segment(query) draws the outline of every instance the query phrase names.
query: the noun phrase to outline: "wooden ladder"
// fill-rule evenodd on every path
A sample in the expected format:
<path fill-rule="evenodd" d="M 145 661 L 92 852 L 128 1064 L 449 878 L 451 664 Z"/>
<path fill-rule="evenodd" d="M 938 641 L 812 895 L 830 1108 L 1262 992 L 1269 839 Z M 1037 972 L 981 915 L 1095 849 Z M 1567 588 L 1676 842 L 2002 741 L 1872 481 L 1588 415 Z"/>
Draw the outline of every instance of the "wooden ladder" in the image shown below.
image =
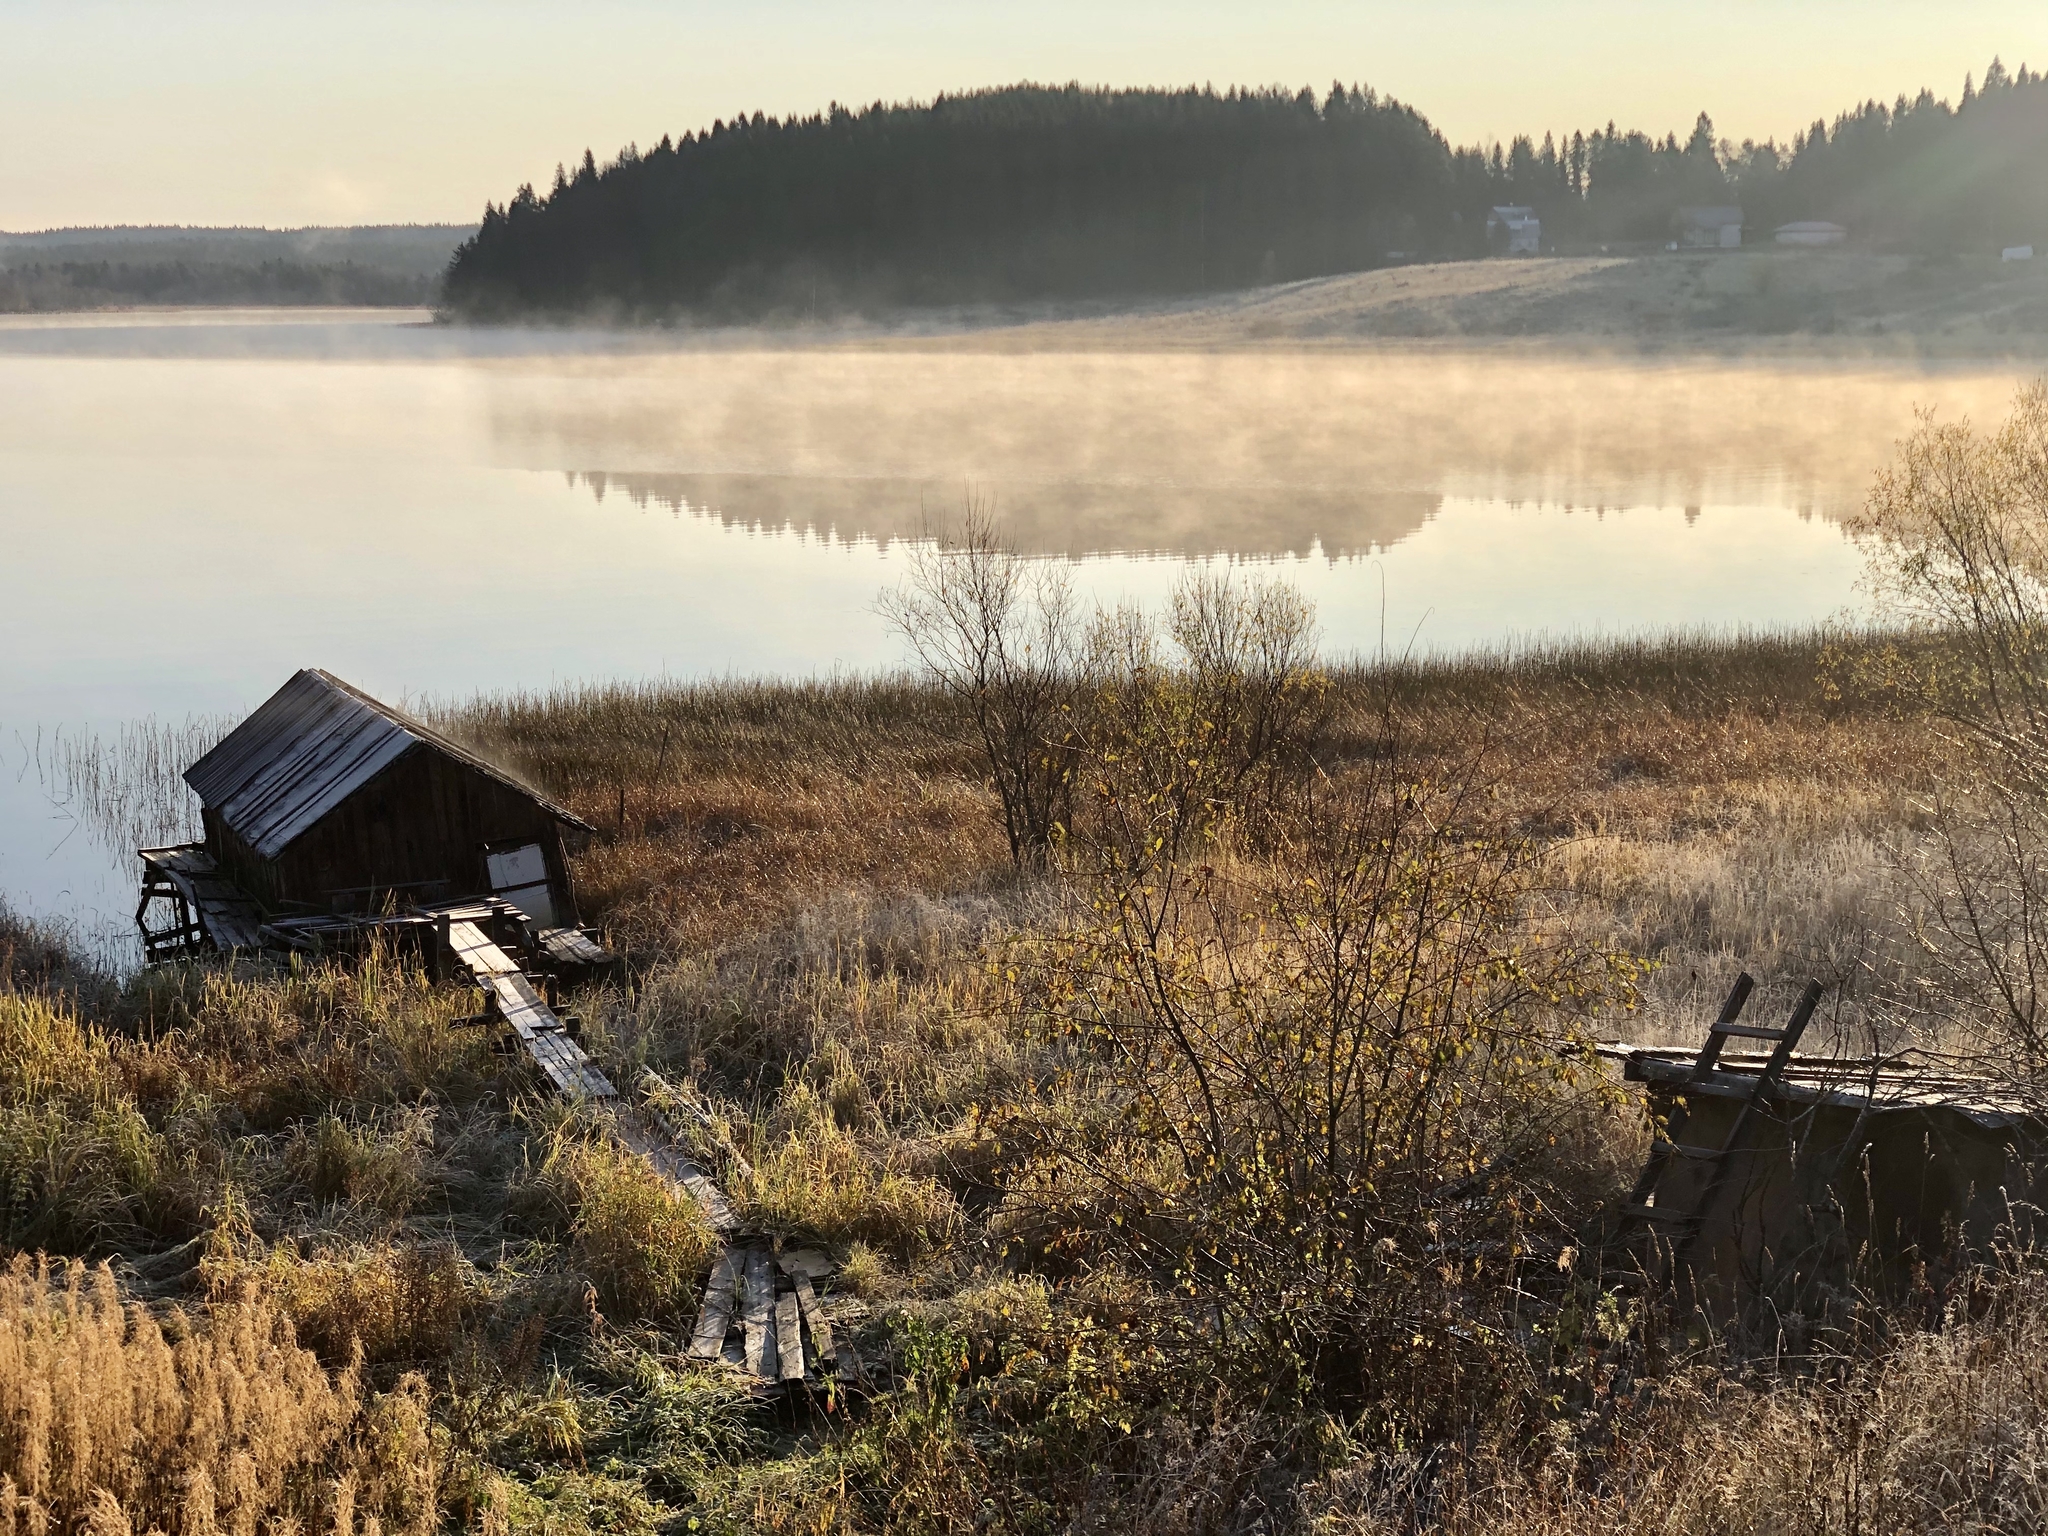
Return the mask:
<path fill-rule="evenodd" d="M 1623 1209 L 1624 1228 L 1638 1224 L 1673 1227 L 1661 1278 L 1671 1278 L 1715 1210 L 1737 1156 L 1746 1147 L 1823 995 L 1821 984 L 1810 980 L 1787 1024 L 1781 1030 L 1737 1022 L 1754 986 L 1751 976 L 1740 973 L 1694 1064 L 1691 1081 L 1703 1082 L 1713 1075 L 1725 1043 L 1732 1038 L 1772 1041 L 1774 1050 L 1760 1073 L 1755 1074 L 1733 1122 L 1718 1148 L 1695 1145 L 1676 1140 L 1687 1120 L 1676 1113 L 1654 1145 Z M 1682 1160 L 1708 1165 L 1689 1207 L 1655 1201 L 1658 1184 L 1674 1163 Z"/>

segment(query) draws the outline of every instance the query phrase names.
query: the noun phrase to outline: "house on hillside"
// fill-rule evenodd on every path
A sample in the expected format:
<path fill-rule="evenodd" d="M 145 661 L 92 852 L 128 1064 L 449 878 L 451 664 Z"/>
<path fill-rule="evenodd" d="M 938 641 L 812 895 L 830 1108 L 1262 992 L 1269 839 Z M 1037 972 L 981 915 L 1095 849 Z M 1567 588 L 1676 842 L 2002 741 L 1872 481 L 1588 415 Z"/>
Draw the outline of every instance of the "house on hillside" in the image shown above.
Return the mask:
<path fill-rule="evenodd" d="M 1682 249 L 1728 249 L 1741 247 L 1743 231 L 1743 214 L 1740 206 L 1682 206 L 1674 216 L 1673 226 L 1677 245 Z"/>
<path fill-rule="evenodd" d="M 1778 227 L 1774 232 L 1774 239 L 1779 245 L 1814 247 L 1840 244 L 1846 239 L 1847 231 L 1843 226 L 1825 221 L 1795 221 Z"/>
<path fill-rule="evenodd" d="M 390 905 L 495 894 L 519 908 L 538 930 L 566 927 L 578 921 L 563 836 L 595 831 L 576 815 L 409 715 L 368 696 L 323 670 L 301 670 L 183 776 L 202 803 L 205 853 L 215 869 L 267 913 L 372 913 Z"/>
<path fill-rule="evenodd" d="M 1492 207 L 1487 218 L 1488 243 L 1492 249 L 1510 255 L 1533 255 L 1539 253 L 1541 245 L 1541 223 L 1532 207 L 1515 205 Z"/>

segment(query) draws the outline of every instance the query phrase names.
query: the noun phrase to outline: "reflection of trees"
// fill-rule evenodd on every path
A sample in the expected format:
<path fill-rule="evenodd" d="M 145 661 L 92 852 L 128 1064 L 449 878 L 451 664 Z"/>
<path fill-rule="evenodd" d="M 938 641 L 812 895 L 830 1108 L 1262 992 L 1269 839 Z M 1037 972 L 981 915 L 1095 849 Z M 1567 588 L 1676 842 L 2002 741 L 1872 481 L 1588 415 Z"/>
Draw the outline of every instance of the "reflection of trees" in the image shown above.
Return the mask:
<path fill-rule="evenodd" d="M 722 477 L 700 497 L 680 478 L 667 493 L 739 518 L 890 533 L 916 529 L 922 510 L 957 511 L 967 485 L 992 492 L 1019 542 L 1054 549 L 1304 548 L 1312 535 L 1349 550 L 1405 536 L 1429 510 L 1432 496 L 1604 506 L 1776 505 L 1838 516 L 1859 506 L 1871 474 L 1923 404 L 1950 418 L 2001 408 L 2014 382 L 2010 364 L 1939 371 L 1843 364 L 1601 358 L 1561 352 L 965 353 L 877 348 L 705 349 L 477 369 L 489 431 L 501 460 L 534 468 L 595 467 L 642 476 Z"/>
<path fill-rule="evenodd" d="M 1442 498 L 1432 493 L 1343 491 L 1298 487 L 1202 487 L 1011 482 L 973 485 L 976 496 L 988 500 L 1007 537 L 1023 554 L 1077 556 L 1111 553 L 1301 555 L 1318 548 L 1333 559 L 1388 548 L 1417 531 L 1436 511 Z M 621 493 L 640 506 L 656 505 L 756 531 L 793 530 L 880 542 L 921 537 L 933 523 L 958 515 L 967 487 L 930 480 L 585 471 L 571 475 L 600 499 Z"/>

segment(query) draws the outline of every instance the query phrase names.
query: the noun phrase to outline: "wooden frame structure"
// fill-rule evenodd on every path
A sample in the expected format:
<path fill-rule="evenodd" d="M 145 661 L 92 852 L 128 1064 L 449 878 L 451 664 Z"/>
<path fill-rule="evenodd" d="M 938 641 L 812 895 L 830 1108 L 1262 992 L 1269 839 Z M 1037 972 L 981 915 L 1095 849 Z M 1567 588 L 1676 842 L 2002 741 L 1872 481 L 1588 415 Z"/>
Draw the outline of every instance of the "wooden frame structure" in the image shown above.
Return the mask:
<path fill-rule="evenodd" d="M 262 947 L 264 919 L 260 907 L 222 873 L 202 844 L 138 850 L 144 871 L 136 915 L 147 964 L 193 958 L 207 952 L 229 953 Z M 151 908 L 160 902 L 170 907 L 170 920 L 166 926 L 151 926 Z"/>

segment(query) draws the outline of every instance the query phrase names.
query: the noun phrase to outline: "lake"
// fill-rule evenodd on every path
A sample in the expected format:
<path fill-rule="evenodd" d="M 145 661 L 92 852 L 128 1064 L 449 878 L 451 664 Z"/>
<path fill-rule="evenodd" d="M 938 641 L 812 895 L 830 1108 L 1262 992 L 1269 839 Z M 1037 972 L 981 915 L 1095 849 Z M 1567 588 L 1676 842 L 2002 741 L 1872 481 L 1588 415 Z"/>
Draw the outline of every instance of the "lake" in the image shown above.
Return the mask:
<path fill-rule="evenodd" d="M 319 665 L 393 701 L 615 677 L 801 674 L 895 666 L 904 654 L 874 605 L 902 573 L 904 547 L 976 498 L 1027 552 L 1073 563 L 1082 587 L 1104 599 L 1159 603 L 1190 561 L 1242 563 L 1295 582 L 1316 603 L 1330 654 L 1458 650 L 1541 636 L 1805 625 L 1856 611 L 1858 559 L 1839 527 L 1920 406 L 1993 421 L 2022 377 L 2018 366 L 1598 356 L 1556 349 L 1044 353 L 1003 345 L 1001 335 L 849 340 L 793 334 L 697 336 L 434 328 L 414 313 L 222 311 L 0 318 L 0 898 L 117 952 L 133 905 L 133 856 L 85 807 L 80 747 L 153 719 L 161 741 L 257 703 L 300 666 Z"/>

